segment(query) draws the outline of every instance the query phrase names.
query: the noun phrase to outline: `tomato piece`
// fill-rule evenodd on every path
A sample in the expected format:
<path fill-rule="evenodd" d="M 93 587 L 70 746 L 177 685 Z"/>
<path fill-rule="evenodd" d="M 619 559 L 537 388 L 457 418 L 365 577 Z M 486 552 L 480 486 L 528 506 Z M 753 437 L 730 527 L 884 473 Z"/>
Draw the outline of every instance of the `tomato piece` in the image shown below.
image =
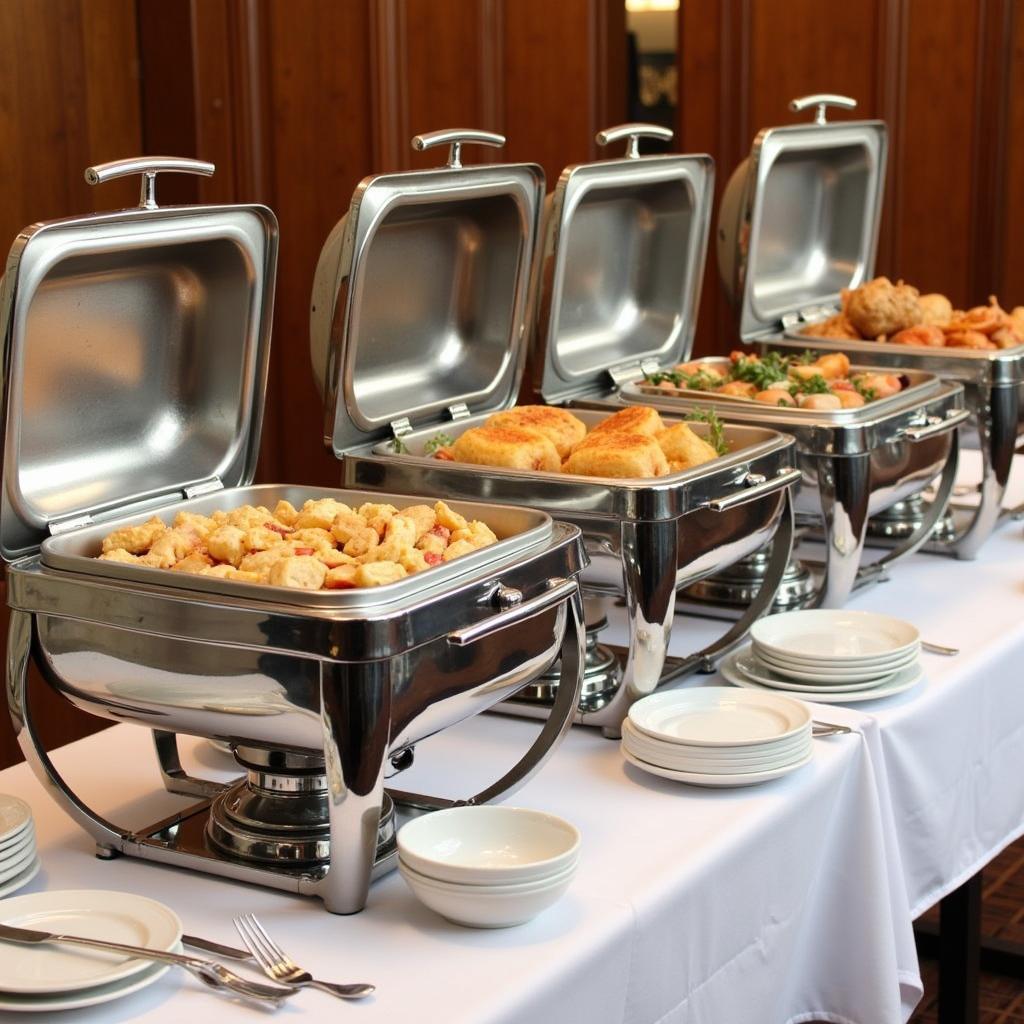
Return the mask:
<path fill-rule="evenodd" d="M 441 554 L 434 552 L 424 552 L 424 559 L 429 566 L 437 565 L 443 561 L 443 557 Z"/>
<path fill-rule="evenodd" d="M 451 533 L 450 529 L 441 525 L 436 525 L 429 531 L 429 533 L 442 539 L 447 542 L 450 539 Z"/>
<path fill-rule="evenodd" d="M 454 457 L 447 449 L 438 449 L 434 455 L 435 459 L 443 461 L 455 461 Z"/>

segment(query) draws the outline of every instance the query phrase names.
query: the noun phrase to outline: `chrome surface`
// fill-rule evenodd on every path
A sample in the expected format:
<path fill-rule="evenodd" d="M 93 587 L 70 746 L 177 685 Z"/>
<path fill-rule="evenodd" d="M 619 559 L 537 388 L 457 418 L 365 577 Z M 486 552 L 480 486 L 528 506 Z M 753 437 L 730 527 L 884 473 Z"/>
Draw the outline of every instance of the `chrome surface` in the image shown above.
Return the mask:
<path fill-rule="evenodd" d="M 538 267 L 540 282 L 531 358 L 535 388 L 549 403 L 606 395 L 621 373 L 637 373 L 641 367 L 686 359 L 691 348 L 704 267 L 714 182 L 714 164 L 709 156 L 672 154 L 614 159 L 566 167 L 547 202 Z M 623 125 L 596 136 L 601 145 L 648 130 L 640 125 Z"/>
<path fill-rule="evenodd" d="M 750 156 L 735 169 L 722 196 L 716 237 L 718 264 L 726 295 L 738 310 L 740 338 L 747 340 L 781 332 L 792 318 L 829 315 L 838 305 L 840 289 L 856 287 L 873 274 L 884 187 L 887 146 L 887 129 L 881 121 L 845 121 L 826 124 L 794 125 L 762 130 L 755 138 Z M 823 97 L 809 97 L 810 105 L 818 106 Z"/>
<path fill-rule="evenodd" d="M 142 176 L 140 201 L 139 206 L 143 209 L 156 209 L 156 174 L 169 172 L 188 173 L 204 176 L 212 176 L 215 170 L 215 165 L 209 162 L 189 158 L 163 157 L 156 156 L 116 160 L 87 168 L 84 173 L 85 180 L 91 185 L 97 185 L 120 177 L 138 174 Z"/>
<path fill-rule="evenodd" d="M 252 954 L 248 951 L 239 949 L 200 937 L 183 934 L 181 941 L 184 946 L 196 949 L 229 959 L 244 962 L 253 960 Z"/>
<path fill-rule="evenodd" d="M 325 439 L 337 456 L 354 446 L 397 435 L 406 423 L 416 426 L 445 423 L 467 411 L 495 410 L 513 402 L 525 356 L 524 333 L 530 310 L 530 271 L 544 189 L 542 170 L 534 164 L 483 164 L 375 176 L 363 180 L 353 196 L 349 211 L 330 233 L 319 258 L 311 299 L 310 342 L 314 373 L 325 396 Z M 434 133 L 420 138 L 448 143 L 471 134 L 459 128 L 452 133 Z"/>
<path fill-rule="evenodd" d="M 692 600 L 707 602 L 711 604 L 745 607 L 752 601 L 764 585 L 770 563 L 771 545 L 688 587 L 685 595 Z M 816 586 L 812 572 L 797 559 L 791 559 L 779 583 L 771 606 L 774 613 L 804 606 L 813 598 Z"/>
<path fill-rule="evenodd" d="M 271 211 L 261 206 L 198 206 L 125 210 L 35 224 L 23 230 L 11 248 L 0 293 L 0 310 L 5 330 L 4 484 L 0 514 L 0 554 L 9 561 L 35 550 L 47 535 L 132 508 L 145 509 L 197 490 L 248 483 L 256 469 L 266 379 L 277 248 L 277 222 Z"/>
<path fill-rule="evenodd" d="M 602 147 L 610 145 L 623 139 L 627 140 L 626 157 L 633 159 L 639 158 L 639 139 L 644 138 L 652 138 L 667 142 L 671 141 L 674 136 L 674 132 L 666 127 L 648 123 L 633 122 L 623 124 L 599 131 L 595 137 L 597 144 Z"/>
<path fill-rule="evenodd" d="M 721 396 L 682 390 L 658 396 L 639 384 L 627 385 L 621 391 L 623 401 L 653 405 L 667 413 L 726 408 L 729 422 L 751 425 L 771 425 L 794 436 L 802 482 L 795 496 L 795 510 L 821 526 L 827 551 L 817 576 L 814 596 L 805 603 L 812 606 L 841 607 L 857 585 L 880 576 L 891 563 L 923 546 L 948 504 L 958 461 L 958 427 L 966 418 L 962 386 L 918 371 L 909 371 L 910 386 L 895 397 L 854 409 L 815 411 L 763 405 L 747 400 L 728 401 Z M 869 517 L 924 490 L 941 474 L 938 495 L 919 527 L 889 552 L 873 562 L 861 562 Z"/>
<path fill-rule="evenodd" d="M 833 735 L 850 734 L 856 731 L 848 727 L 837 724 L 822 722 L 815 719 L 812 723 L 812 735 L 816 738 L 822 738 Z"/>
<path fill-rule="evenodd" d="M 951 657 L 959 654 L 960 650 L 956 648 L 945 646 L 922 640 L 921 643 L 921 648 L 930 653 Z"/>
<path fill-rule="evenodd" d="M 826 113 L 828 107 L 835 107 L 839 109 L 851 110 L 856 108 L 857 104 L 855 99 L 838 94 L 820 93 L 797 98 L 790 102 L 789 109 L 795 112 L 800 112 L 811 107 L 815 107 L 814 121 L 815 125 L 824 125 L 828 123 Z"/>
<path fill-rule="evenodd" d="M 465 143 L 480 144 L 499 148 L 505 146 L 506 138 L 503 134 L 472 129 L 449 129 L 416 135 L 411 142 L 412 148 L 420 152 L 436 146 L 450 145 L 447 168 L 462 168 L 461 148 Z"/>
<path fill-rule="evenodd" d="M 206 983 L 246 997 L 278 1003 L 294 993 L 286 986 L 269 986 L 246 979 L 221 964 L 185 954 L 153 949 L 95 938 L 61 934 L 0 924 L 0 940 L 22 944 L 53 944 L 77 946 L 125 955 L 135 959 L 167 963 L 182 967 Z"/>
<path fill-rule="evenodd" d="M 318 980 L 290 959 L 271 937 L 253 914 L 245 914 L 233 919 L 240 936 L 268 977 L 280 984 L 295 987 L 313 987 L 343 999 L 361 999 L 375 992 L 375 985 L 362 983 L 339 984 Z"/>

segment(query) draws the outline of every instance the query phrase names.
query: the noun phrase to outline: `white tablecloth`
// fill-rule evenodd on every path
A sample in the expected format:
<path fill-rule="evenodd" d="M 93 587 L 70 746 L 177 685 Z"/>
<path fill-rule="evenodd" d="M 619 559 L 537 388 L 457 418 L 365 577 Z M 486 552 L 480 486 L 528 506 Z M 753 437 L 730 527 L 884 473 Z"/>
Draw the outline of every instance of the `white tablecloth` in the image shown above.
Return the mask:
<path fill-rule="evenodd" d="M 294 957 L 325 978 L 374 981 L 380 988 L 371 1002 L 345 1010 L 315 991 L 297 996 L 281 1019 L 349 1012 L 369 1021 L 677 1021 L 689 1024 L 765 1024 L 817 1020 L 882 1024 L 905 1020 L 920 994 L 910 918 L 959 883 L 1023 830 L 1024 786 L 1020 780 L 1024 694 L 1015 672 L 1024 651 L 1024 543 L 1019 526 L 1007 525 L 973 564 L 920 555 L 899 565 L 892 581 L 855 595 L 852 606 L 890 611 L 917 622 L 927 638 L 964 648 L 958 659 L 927 658 L 928 679 L 908 694 L 851 708 L 818 707 L 815 715 L 853 725 L 865 734 L 815 742 L 816 761 L 793 776 L 745 792 L 686 789 L 625 767 L 615 745 L 589 729 L 574 729 L 560 753 L 515 801 L 567 816 L 582 828 L 585 846 L 578 877 L 566 900 L 527 926 L 495 933 L 450 926 L 418 905 L 397 875 L 375 883 L 367 911 L 350 919 L 327 916 L 318 902 L 127 859 L 106 863 L 93 860 L 88 839 L 47 799 L 24 765 L 0 773 L 0 790 L 26 796 L 36 811 L 45 870 L 29 888 L 107 887 L 148 894 L 178 909 L 188 931 L 232 942 L 231 915 L 254 910 Z M 54 759 L 98 809 L 129 826 L 152 822 L 184 802 L 161 792 L 147 732 L 125 725 L 62 749 Z M 454 796 L 471 792 L 498 774 L 525 746 L 536 724 L 487 715 L 424 743 L 402 785 Z M 172 974 L 137 996 L 75 1015 L 81 1021 L 241 1020 L 253 1015 Z M 230 764 L 203 742 L 193 745 L 206 773 Z M 715 629 L 708 623 L 690 623 L 672 647 Z"/>

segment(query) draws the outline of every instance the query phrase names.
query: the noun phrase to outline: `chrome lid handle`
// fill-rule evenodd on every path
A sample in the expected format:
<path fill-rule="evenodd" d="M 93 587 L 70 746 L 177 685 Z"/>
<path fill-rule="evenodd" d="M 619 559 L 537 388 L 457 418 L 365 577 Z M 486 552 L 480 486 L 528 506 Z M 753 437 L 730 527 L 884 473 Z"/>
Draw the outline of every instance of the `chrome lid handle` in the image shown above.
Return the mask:
<path fill-rule="evenodd" d="M 139 208 L 144 209 L 157 209 L 155 190 L 156 174 L 164 172 L 190 173 L 205 176 L 212 176 L 216 166 L 211 162 L 188 158 L 157 156 L 120 159 L 89 167 L 84 171 L 85 180 L 91 185 L 101 184 L 114 179 L 130 175 L 138 174 L 142 175 L 142 181 Z"/>
<path fill-rule="evenodd" d="M 638 122 L 618 125 L 598 132 L 595 137 L 597 144 L 603 147 L 624 139 L 628 139 L 626 154 L 627 158 L 639 158 L 638 142 L 640 138 L 654 138 L 668 142 L 674 138 L 674 131 L 659 125 Z"/>
<path fill-rule="evenodd" d="M 450 149 L 447 164 L 448 168 L 462 168 L 461 148 L 464 143 L 471 143 L 499 147 L 505 146 L 506 137 L 498 133 L 481 130 L 455 128 L 457 129 L 447 129 L 416 135 L 411 142 L 413 150 L 422 151 L 442 145 L 450 145 Z"/>
<path fill-rule="evenodd" d="M 793 99 L 789 105 L 790 111 L 799 112 L 815 106 L 814 124 L 823 125 L 828 123 L 826 117 L 826 108 L 833 107 L 849 110 L 855 109 L 858 103 L 855 99 L 841 95 L 825 93 L 821 94 L 813 94 Z"/>

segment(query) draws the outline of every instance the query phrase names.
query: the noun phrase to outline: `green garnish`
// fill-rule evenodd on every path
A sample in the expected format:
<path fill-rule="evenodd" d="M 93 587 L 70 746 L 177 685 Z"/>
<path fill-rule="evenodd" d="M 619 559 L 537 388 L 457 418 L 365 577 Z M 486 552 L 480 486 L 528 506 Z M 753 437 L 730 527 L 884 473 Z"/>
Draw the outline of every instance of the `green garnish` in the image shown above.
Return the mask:
<path fill-rule="evenodd" d="M 798 356 L 794 357 L 795 362 L 801 365 L 809 365 L 815 362 L 818 357 L 817 353 L 811 350 L 806 350 Z"/>
<path fill-rule="evenodd" d="M 708 442 L 716 451 L 719 456 L 727 454 L 729 450 L 729 445 L 725 436 L 725 427 L 722 421 L 713 409 L 707 410 L 694 410 L 688 415 L 687 419 L 692 422 L 702 422 L 708 425 Z"/>
<path fill-rule="evenodd" d="M 855 390 L 864 398 L 865 402 L 869 402 L 873 401 L 878 397 L 876 389 L 863 385 L 862 381 L 858 378 L 853 378 L 851 382 Z"/>
<path fill-rule="evenodd" d="M 687 374 L 678 370 L 661 371 L 644 375 L 645 382 L 655 386 L 667 381 L 679 388 L 702 391 L 712 390 L 725 382 L 721 377 L 699 370 L 692 374 Z"/>
<path fill-rule="evenodd" d="M 761 358 L 742 356 L 732 365 L 731 379 L 754 384 L 761 391 L 766 390 L 770 384 L 787 380 L 790 359 L 776 352 L 768 352 Z"/>
<path fill-rule="evenodd" d="M 453 438 L 442 431 L 427 441 L 424 446 L 424 454 L 429 455 L 434 455 L 439 449 L 451 446 L 454 442 Z"/>
<path fill-rule="evenodd" d="M 685 375 L 678 371 L 660 371 L 653 373 L 645 374 L 645 382 L 655 385 L 659 385 L 663 382 L 669 382 L 676 386 L 679 386 Z"/>
<path fill-rule="evenodd" d="M 401 439 L 400 437 L 394 437 L 390 443 L 393 452 L 397 454 L 408 454 L 409 450 Z"/>
<path fill-rule="evenodd" d="M 795 380 L 789 391 L 794 397 L 799 394 L 831 394 L 831 389 L 829 383 L 821 374 L 814 374 L 812 377 Z"/>

